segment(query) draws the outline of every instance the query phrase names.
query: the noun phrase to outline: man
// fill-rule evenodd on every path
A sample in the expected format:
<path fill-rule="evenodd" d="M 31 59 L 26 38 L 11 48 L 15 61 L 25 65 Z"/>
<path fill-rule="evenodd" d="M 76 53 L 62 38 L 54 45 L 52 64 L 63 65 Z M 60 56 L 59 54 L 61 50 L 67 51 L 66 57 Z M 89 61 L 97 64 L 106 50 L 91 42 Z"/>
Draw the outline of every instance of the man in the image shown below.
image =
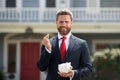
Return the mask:
<path fill-rule="evenodd" d="M 50 39 L 49 38 L 49 34 L 48 34 L 43 38 L 42 43 L 41 50 L 41 54 L 40 58 L 37 63 L 38 68 L 42 71 L 48 70 L 48 72 L 46 80 L 79 80 L 83 78 L 84 77 L 88 76 L 92 71 L 92 65 L 90 59 L 90 53 L 87 44 L 85 40 L 81 39 L 78 38 L 73 35 L 72 35 L 71 31 L 71 27 L 73 22 L 73 15 L 70 10 L 66 9 L 59 9 L 56 15 L 56 23 L 58 31 L 58 35 Z M 62 63 L 66 63 L 67 62 L 71 62 L 71 68 L 67 73 L 63 72 L 59 72 L 58 67 L 58 65 Z M 64 36 L 64 40 L 63 38 Z"/>

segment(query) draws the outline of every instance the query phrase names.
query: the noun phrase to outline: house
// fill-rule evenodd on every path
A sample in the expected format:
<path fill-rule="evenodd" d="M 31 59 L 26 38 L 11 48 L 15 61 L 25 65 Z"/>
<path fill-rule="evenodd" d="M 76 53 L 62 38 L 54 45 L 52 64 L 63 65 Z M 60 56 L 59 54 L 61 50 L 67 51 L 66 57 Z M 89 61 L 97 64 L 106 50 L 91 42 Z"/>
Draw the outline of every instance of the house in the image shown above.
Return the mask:
<path fill-rule="evenodd" d="M 75 36 L 76 34 L 76 36 L 87 40 L 91 53 L 95 52 L 94 51 L 103 49 L 107 47 L 111 48 L 118 47 L 120 48 L 120 0 L 0 0 L 0 71 L 4 71 L 5 79 L 8 80 L 44 80 L 46 74 L 41 72 L 37 69 L 36 65 L 36 61 L 38 60 L 40 53 L 40 46 L 41 40 L 45 34 L 49 33 L 51 37 L 55 35 L 57 32 L 55 22 L 55 17 L 56 11 L 60 8 L 69 8 L 73 13 L 74 19 L 74 23 L 72 27 L 72 31 Z"/>

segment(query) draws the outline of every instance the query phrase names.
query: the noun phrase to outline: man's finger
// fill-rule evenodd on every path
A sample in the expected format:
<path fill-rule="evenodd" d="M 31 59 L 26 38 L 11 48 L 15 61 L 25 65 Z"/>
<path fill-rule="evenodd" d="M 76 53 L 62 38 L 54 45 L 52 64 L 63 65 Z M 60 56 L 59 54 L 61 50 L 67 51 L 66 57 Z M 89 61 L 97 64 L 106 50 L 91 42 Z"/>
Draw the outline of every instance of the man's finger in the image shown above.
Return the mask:
<path fill-rule="evenodd" d="M 49 35 L 48 33 L 45 37 L 49 39 Z"/>

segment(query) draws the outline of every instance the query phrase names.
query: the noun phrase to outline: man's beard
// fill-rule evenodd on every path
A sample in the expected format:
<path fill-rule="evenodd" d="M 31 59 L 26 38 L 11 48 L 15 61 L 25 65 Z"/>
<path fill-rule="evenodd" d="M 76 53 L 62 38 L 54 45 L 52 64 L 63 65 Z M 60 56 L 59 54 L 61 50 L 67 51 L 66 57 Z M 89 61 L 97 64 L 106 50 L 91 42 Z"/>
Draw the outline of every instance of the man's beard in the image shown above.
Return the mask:
<path fill-rule="evenodd" d="M 64 28 L 58 27 L 60 28 L 57 28 L 60 34 L 62 35 L 66 35 L 70 32 L 71 28 Z"/>

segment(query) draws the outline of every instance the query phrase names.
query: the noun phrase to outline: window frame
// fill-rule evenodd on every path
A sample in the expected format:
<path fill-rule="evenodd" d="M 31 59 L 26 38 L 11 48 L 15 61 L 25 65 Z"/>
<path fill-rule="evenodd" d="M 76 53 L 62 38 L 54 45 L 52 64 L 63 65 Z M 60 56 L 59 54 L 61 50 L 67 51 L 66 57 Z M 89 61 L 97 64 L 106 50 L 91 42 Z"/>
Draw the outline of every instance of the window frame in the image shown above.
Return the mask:
<path fill-rule="evenodd" d="M 96 45 L 99 44 L 120 44 L 120 39 L 101 39 L 97 40 L 99 39 L 96 39 L 92 40 L 92 52 L 95 52 L 96 50 Z"/>

